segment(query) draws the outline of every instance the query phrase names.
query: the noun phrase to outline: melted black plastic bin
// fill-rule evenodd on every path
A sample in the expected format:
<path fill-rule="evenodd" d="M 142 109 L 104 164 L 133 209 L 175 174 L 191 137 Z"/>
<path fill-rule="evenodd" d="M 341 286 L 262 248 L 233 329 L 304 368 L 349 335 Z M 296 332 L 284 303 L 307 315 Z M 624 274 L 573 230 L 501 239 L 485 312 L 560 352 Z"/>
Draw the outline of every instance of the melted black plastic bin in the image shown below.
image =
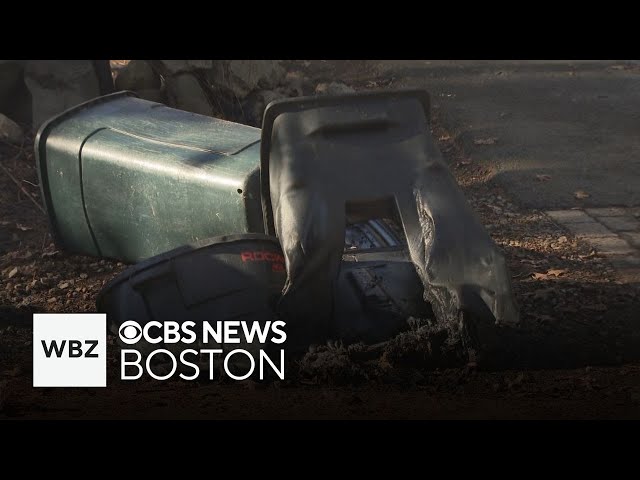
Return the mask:
<path fill-rule="evenodd" d="M 424 289 L 424 301 L 430 303 L 441 327 L 466 330 L 470 339 L 477 324 L 516 324 L 519 318 L 511 286 L 511 277 L 503 255 L 467 202 L 437 147 L 429 128 L 429 95 L 421 90 L 367 92 L 341 96 L 296 98 L 271 102 L 264 113 L 261 146 L 261 193 L 266 234 L 276 235 L 281 244 L 287 267 L 287 280 L 278 309 L 296 335 L 309 341 L 325 337 L 335 323 L 349 322 L 336 314 L 337 296 L 348 216 L 360 216 L 361 220 L 392 215 L 400 220 L 410 260 Z"/>
<path fill-rule="evenodd" d="M 186 245 L 139 263 L 127 269 L 106 285 L 100 293 L 96 301 L 98 311 L 107 312 L 110 331 L 117 336 L 120 325 L 127 320 L 133 320 L 142 325 L 152 320 L 163 321 L 169 320 L 182 321 L 190 320 L 199 323 L 204 321 L 231 320 L 264 321 L 275 319 L 274 308 L 279 297 L 286 278 L 282 254 L 277 239 L 261 234 L 244 234 L 219 237 L 194 244 Z"/>

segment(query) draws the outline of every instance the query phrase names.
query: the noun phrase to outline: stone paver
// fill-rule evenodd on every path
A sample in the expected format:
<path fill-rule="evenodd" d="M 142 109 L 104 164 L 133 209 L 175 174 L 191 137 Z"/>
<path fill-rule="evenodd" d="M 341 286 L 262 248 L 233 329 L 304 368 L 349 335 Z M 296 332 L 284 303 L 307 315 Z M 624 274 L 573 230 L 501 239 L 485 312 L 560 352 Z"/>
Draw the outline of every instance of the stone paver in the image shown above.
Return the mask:
<path fill-rule="evenodd" d="M 637 252 L 637 250 L 632 247 L 624 240 L 616 236 L 611 236 L 607 237 L 594 237 L 586 239 L 599 253 L 606 256 L 613 255 L 629 255 Z"/>
<path fill-rule="evenodd" d="M 607 207 L 603 208 L 589 208 L 585 211 L 590 215 L 597 217 L 604 217 L 623 216 L 628 214 L 627 210 L 623 208 L 619 207 Z"/>
<path fill-rule="evenodd" d="M 596 217 L 598 221 L 604 225 L 611 230 L 616 232 L 629 231 L 638 231 L 640 228 L 640 221 L 633 217 L 629 215 L 625 216 L 605 217 Z"/>
<path fill-rule="evenodd" d="M 593 222 L 593 219 L 582 210 L 558 210 L 554 211 L 547 211 L 546 213 L 557 222 L 563 224 L 567 224 L 587 222 Z"/>
<path fill-rule="evenodd" d="M 615 234 L 603 225 L 590 218 L 588 222 L 574 223 L 566 223 L 560 222 L 575 235 L 581 238 L 602 237 L 615 236 Z"/>
<path fill-rule="evenodd" d="M 640 283 L 640 221 L 636 216 L 639 208 L 606 207 L 608 208 L 590 208 L 585 211 L 579 210 L 556 210 L 546 212 L 552 219 L 571 232 L 577 237 L 589 243 L 598 253 L 607 257 L 616 270 L 620 281 L 627 283 Z"/>

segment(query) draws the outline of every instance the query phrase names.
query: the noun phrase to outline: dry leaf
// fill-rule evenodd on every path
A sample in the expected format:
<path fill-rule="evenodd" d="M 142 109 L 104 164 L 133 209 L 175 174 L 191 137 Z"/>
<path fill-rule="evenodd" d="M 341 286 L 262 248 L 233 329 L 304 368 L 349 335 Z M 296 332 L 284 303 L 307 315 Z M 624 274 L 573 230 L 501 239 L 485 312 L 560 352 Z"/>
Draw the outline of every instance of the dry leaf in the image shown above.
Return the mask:
<path fill-rule="evenodd" d="M 17 228 L 22 231 L 28 231 L 33 229 L 30 227 L 28 227 L 17 222 L 16 227 Z"/>
<path fill-rule="evenodd" d="M 558 277 L 568 272 L 568 270 L 566 269 L 549 269 L 546 273 L 542 273 L 536 272 L 532 274 L 532 277 L 537 280 L 547 280 L 551 278 L 552 277 Z"/>
<path fill-rule="evenodd" d="M 475 145 L 493 145 L 499 140 L 495 137 L 489 137 L 487 138 L 479 139 L 475 139 L 474 142 Z"/>
<path fill-rule="evenodd" d="M 547 181 L 551 179 L 552 178 L 550 175 L 546 174 L 537 174 L 535 176 L 538 181 Z"/>
<path fill-rule="evenodd" d="M 551 269 L 547 271 L 547 275 L 552 276 L 550 275 L 557 277 L 562 275 L 568 272 L 568 270 L 566 269 Z"/>
<path fill-rule="evenodd" d="M 8 274 L 8 278 L 11 278 L 15 276 L 18 272 L 18 268 L 16 267 L 14 267 Z"/>
<path fill-rule="evenodd" d="M 577 199 L 585 199 L 590 197 L 590 194 L 582 190 L 577 190 L 579 191 L 574 192 L 574 197 Z"/>

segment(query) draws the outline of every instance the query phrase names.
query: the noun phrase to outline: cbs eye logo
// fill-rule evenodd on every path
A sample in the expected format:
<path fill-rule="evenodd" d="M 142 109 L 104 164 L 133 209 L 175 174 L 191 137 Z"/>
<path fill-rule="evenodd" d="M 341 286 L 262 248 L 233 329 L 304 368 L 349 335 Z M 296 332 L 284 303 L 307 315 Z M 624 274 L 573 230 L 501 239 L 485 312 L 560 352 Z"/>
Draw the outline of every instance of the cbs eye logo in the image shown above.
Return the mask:
<path fill-rule="evenodd" d="M 119 329 L 119 336 L 122 342 L 128 345 L 132 345 L 138 342 L 142 336 L 143 332 L 139 324 L 133 320 L 129 320 L 122 323 Z"/>

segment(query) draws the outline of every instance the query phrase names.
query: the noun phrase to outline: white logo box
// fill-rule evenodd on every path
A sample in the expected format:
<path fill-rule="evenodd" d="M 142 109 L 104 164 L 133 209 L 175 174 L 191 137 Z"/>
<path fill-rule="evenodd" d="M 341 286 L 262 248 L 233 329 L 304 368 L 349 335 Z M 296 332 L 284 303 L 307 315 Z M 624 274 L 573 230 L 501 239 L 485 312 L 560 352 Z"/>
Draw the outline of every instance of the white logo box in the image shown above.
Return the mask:
<path fill-rule="evenodd" d="M 33 387 L 106 387 L 106 314 L 100 313 L 43 313 L 33 315 Z"/>

